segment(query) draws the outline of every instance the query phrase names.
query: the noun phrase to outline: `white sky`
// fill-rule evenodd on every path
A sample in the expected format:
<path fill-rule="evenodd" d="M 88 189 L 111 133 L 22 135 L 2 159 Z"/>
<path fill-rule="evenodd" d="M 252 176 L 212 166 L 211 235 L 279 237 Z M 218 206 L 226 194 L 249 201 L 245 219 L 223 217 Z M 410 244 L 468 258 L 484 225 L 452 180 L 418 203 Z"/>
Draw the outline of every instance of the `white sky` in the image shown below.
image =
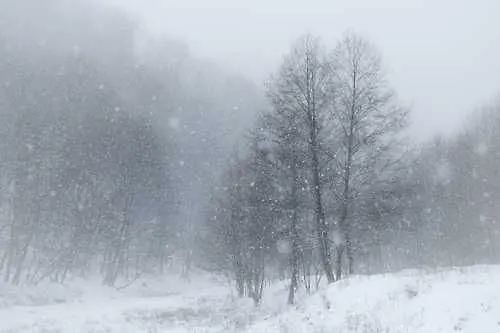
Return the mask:
<path fill-rule="evenodd" d="M 413 114 L 414 132 L 423 138 L 437 132 L 449 132 L 460 124 L 465 113 L 486 102 L 500 92 L 500 0 L 279 0 L 127 0 L 113 0 L 134 9 L 150 31 L 180 38 L 187 42 L 195 56 L 211 58 L 231 70 L 244 74 L 259 84 L 278 67 L 282 57 L 296 38 L 307 32 L 320 36 L 327 45 L 332 46 L 346 29 L 351 29 L 367 37 L 374 42 L 381 52 L 392 82 L 404 103 L 412 108 Z"/>

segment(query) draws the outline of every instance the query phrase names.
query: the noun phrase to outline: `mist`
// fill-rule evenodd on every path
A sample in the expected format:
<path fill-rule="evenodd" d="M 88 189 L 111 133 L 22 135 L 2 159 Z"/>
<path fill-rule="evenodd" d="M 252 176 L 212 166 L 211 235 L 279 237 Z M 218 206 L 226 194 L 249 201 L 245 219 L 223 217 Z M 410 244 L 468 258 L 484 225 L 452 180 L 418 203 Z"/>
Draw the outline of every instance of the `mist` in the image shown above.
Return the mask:
<path fill-rule="evenodd" d="M 25 294 L 20 288 L 36 293 L 48 287 L 43 306 L 58 302 L 53 287 L 79 288 L 130 300 L 126 321 L 138 330 L 174 329 L 164 312 L 139 316 L 132 307 L 132 301 L 153 296 L 172 303 L 189 299 L 204 309 L 183 315 L 202 327 L 226 316 L 231 323 L 221 331 L 252 328 L 254 312 L 249 313 L 242 328 L 233 310 L 246 307 L 241 300 L 250 300 L 251 306 L 266 311 L 268 297 L 281 304 L 298 304 L 310 296 L 362 275 L 371 277 L 411 269 L 480 266 L 494 267 L 499 264 L 498 200 L 500 196 L 498 176 L 500 120 L 499 41 L 500 25 L 493 17 L 500 9 L 498 0 L 470 3 L 384 0 L 374 5 L 371 1 L 254 2 L 246 4 L 227 1 L 146 1 L 24 0 L 0 2 L 0 277 L 2 288 L 12 294 L 12 305 L 33 306 L 20 300 Z M 4 327 L 0 318 L 0 328 L 17 332 L 17 321 Z M 62 303 L 73 301 L 70 290 L 62 296 Z M 212 302 L 224 309 L 211 316 Z M 38 316 L 31 327 L 40 328 Z M 91 332 L 87 321 L 81 330 Z M 24 299 L 40 299 L 30 294 Z"/>
<path fill-rule="evenodd" d="M 461 128 L 468 114 L 497 92 L 498 78 L 488 73 L 500 71 L 497 60 L 500 56 L 500 50 L 496 42 L 500 37 L 500 28 L 495 20 L 500 4 L 494 0 L 482 0 L 476 3 L 445 1 L 414 0 L 402 2 L 394 0 L 378 1 L 376 5 L 369 0 L 351 1 L 338 0 L 332 1 L 317 0 L 309 2 L 299 0 L 266 2 L 236 3 L 226 0 L 217 0 L 208 5 L 202 0 L 179 1 L 129 1 L 112 2 L 130 10 L 140 18 L 143 26 L 153 34 L 167 34 L 187 41 L 197 55 L 215 60 L 233 71 L 242 73 L 259 86 L 277 66 L 297 36 L 307 32 L 319 36 L 328 44 L 334 44 L 344 31 L 352 29 L 373 41 L 382 52 L 391 83 L 396 87 L 403 103 L 412 107 L 412 134 L 418 139 L 427 140 L 437 133 L 450 134 Z"/>
<path fill-rule="evenodd" d="M 148 211 L 140 210 L 145 216 L 135 218 L 154 220 L 159 223 L 179 226 L 171 232 L 177 237 L 189 218 L 199 220 L 198 211 L 207 201 L 208 191 L 219 174 L 228 155 L 240 138 L 240 133 L 246 131 L 261 103 L 261 98 L 253 84 L 236 74 L 227 73 L 217 66 L 192 56 L 187 45 L 180 41 L 152 36 L 139 29 L 137 19 L 118 9 L 86 2 L 55 1 L 48 4 L 26 1 L 7 6 L 2 12 L 2 56 L 4 139 L 4 181 L 5 195 L 18 195 L 17 186 L 25 186 L 28 195 L 36 195 L 46 201 L 29 213 L 24 205 L 19 206 L 20 214 L 40 214 L 40 210 L 50 210 L 49 214 L 59 213 L 50 206 L 74 190 L 77 209 L 88 200 L 89 215 L 96 213 L 92 204 L 93 196 L 104 195 L 100 198 L 112 206 L 116 205 L 107 192 L 128 190 L 115 188 L 124 185 L 121 181 L 129 181 L 138 192 L 128 199 L 128 193 L 121 193 L 116 199 L 135 211 L 135 205 L 146 205 Z M 27 168 L 26 172 L 45 173 L 38 182 L 20 185 L 25 180 L 23 176 L 17 180 L 9 170 L 20 173 L 19 162 Z M 89 181 L 109 181 L 110 188 L 104 188 L 101 194 L 90 194 Z"/>

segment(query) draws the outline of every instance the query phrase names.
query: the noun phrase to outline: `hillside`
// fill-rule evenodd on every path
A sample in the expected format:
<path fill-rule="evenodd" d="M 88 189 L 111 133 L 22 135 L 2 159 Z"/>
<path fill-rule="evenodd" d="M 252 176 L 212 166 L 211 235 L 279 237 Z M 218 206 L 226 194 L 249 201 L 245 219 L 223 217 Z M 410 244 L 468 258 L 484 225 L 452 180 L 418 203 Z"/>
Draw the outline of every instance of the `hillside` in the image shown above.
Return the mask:
<path fill-rule="evenodd" d="M 418 333 L 449 332 L 500 332 L 500 290 L 497 285 L 500 275 L 500 267 L 490 266 L 476 266 L 472 267 L 447 269 L 429 271 L 417 270 L 368 277 L 362 276 L 353 277 L 331 286 L 304 300 L 301 304 L 280 314 L 275 319 L 263 320 L 252 327 L 248 332 L 328 332 L 363 333 L 382 332 L 386 333 L 413 332 Z"/>

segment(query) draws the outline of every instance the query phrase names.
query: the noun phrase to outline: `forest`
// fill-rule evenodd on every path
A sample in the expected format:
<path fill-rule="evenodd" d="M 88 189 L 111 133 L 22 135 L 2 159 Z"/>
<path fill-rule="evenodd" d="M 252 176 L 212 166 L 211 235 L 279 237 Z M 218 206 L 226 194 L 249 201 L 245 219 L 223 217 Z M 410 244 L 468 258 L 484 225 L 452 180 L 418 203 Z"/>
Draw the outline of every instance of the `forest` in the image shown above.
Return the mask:
<path fill-rule="evenodd" d="M 118 287 L 147 275 L 159 275 L 174 271 L 188 279 L 193 268 L 224 275 L 240 296 L 250 297 L 258 305 L 270 280 L 289 280 L 288 303 L 294 303 L 294 294 L 300 286 L 312 293 L 322 280 L 332 284 L 350 275 L 392 272 L 400 269 L 499 263 L 500 229 L 497 221 L 500 192 L 500 98 L 493 96 L 471 112 L 459 132 L 418 143 L 408 134 L 412 110 L 402 102 L 388 78 L 382 53 L 366 36 L 347 30 L 333 46 L 312 35 L 299 35 L 279 65 L 262 86 L 192 54 L 183 41 L 144 34 L 133 19 L 118 10 L 86 3 L 19 1 L 0 10 L 0 278 L 7 284 L 71 283 L 72 278 L 98 276 L 104 285 Z"/>

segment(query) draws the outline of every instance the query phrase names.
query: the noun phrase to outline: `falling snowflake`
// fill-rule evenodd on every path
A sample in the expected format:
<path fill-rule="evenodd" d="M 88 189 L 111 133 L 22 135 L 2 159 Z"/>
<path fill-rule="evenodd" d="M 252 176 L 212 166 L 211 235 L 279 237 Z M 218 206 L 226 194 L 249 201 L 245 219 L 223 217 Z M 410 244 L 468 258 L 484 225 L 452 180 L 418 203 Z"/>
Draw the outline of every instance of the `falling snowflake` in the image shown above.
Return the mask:
<path fill-rule="evenodd" d="M 338 230 L 336 230 L 332 232 L 332 238 L 333 242 L 337 247 L 343 244 L 344 243 L 343 238 L 341 234 Z"/>
<path fill-rule="evenodd" d="M 291 246 L 290 241 L 281 239 L 277 241 L 277 249 L 280 254 L 287 254 L 291 253 Z"/>
<path fill-rule="evenodd" d="M 170 117 L 168 124 L 169 122 L 169 127 L 176 130 L 179 129 L 180 124 L 180 120 L 178 118 L 174 117 L 172 117 L 171 119 Z"/>

